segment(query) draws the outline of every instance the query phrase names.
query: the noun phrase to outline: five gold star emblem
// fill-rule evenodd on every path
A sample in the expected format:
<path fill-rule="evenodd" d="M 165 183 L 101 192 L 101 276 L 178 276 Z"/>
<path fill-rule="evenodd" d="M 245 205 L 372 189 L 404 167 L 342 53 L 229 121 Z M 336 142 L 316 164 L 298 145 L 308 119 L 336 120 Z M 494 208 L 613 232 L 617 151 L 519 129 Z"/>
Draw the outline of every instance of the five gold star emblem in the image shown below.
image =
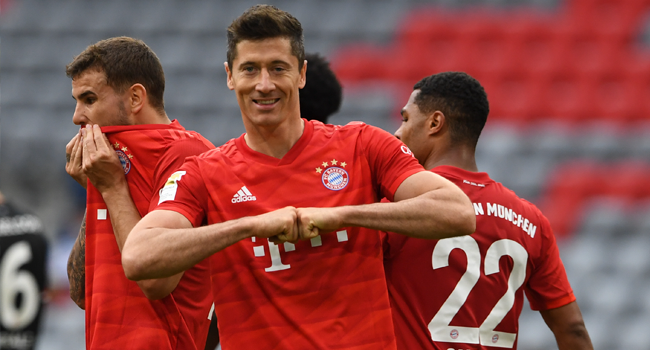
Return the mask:
<path fill-rule="evenodd" d="M 339 161 L 335 159 L 332 159 L 330 162 L 332 166 L 337 165 L 339 165 L 344 168 L 348 165 L 348 163 Z M 318 174 L 321 174 L 327 167 L 328 169 L 329 163 L 327 162 L 323 162 L 322 165 L 322 167 L 318 167 L 315 169 Z"/>

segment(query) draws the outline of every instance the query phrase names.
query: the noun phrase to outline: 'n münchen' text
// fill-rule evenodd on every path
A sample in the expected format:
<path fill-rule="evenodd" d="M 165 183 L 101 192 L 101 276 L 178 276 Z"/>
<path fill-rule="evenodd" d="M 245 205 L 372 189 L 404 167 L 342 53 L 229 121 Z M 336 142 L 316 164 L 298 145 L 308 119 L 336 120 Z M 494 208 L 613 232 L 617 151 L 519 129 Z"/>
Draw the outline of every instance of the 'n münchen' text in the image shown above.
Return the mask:
<path fill-rule="evenodd" d="M 534 238 L 537 227 L 528 219 L 517 213 L 511 209 L 499 204 L 487 202 L 486 205 L 485 211 L 482 203 L 473 203 L 476 215 L 484 215 L 498 217 L 511 222 L 514 225 L 521 228 L 525 233 Z"/>

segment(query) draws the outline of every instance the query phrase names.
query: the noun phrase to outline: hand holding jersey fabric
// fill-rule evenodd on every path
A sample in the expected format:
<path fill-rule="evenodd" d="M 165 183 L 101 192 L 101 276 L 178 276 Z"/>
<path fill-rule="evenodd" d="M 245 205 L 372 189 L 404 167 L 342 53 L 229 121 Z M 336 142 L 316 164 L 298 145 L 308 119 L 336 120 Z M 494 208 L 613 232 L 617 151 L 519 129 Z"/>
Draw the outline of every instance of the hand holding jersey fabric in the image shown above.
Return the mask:
<path fill-rule="evenodd" d="M 83 141 L 82 139 L 83 152 L 82 167 L 85 174 L 98 191 L 102 193 L 121 184 L 127 186 L 123 168 L 115 151 L 104 134 L 101 131 L 100 126 L 96 124 L 92 126 L 88 125 L 82 129 Z"/>
<path fill-rule="evenodd" d="M 66 146 L 66 172 L 77 182 L 84 188 L 88 187 L 87 186 L 87 177 L 83 170 L 82 165 L 82 151 L 83 147 L 81 137 L 81 132 L 76 134 Z"/>

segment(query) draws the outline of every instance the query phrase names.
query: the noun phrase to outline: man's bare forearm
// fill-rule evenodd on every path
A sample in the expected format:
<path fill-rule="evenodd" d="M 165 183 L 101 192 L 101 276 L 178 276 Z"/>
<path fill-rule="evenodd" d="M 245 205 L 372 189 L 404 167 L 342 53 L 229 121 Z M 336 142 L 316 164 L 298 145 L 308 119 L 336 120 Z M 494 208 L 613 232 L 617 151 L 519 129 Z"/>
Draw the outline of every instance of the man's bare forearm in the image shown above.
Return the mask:
<path fill-rule="evenodd" d="M 194 228 L 187 218 L 176 212 L 164 210 L 156 210 L 147 214 L 134 228 L 127 239 L 122 255 L 122 262 L 127 278 L 134 280 L 138 280 L 168 277 L 185 271 L 209 256 L 246 238 L 255 236 L 260 237 L 268 237 L 295 231 L 296 211 L 294 207 L 288 207 L 257 216 L 252 216 Z"/>
<path fill-rule="evenodd" d="M 583 320 L 578 304 L 574 301 L 566 305 L 553 309 L 540 311 L 544 320 L 556 338 L 559 350 L 594 350 L 589 335 Z"/>
<path fill-rule="evenodd" d="M 141 216 L 131 197 L 127 183 L 125 181 L 121 185 L 116 187 L 109 191 L 105 191 L 102 196 L 107 207 L 111 223 L 118 247 L 121 252 L 128 235 L 135 225 L 141 220 Z"/>
<path fill-rule="evenodd" d="M 130 195 L 128 184 L 124 181 L 121 185 L 115 186 L 110 190 L 103 192 L 102 196 L 107 207 L 119 251 L 122 252 L 126 240 L 130 232 L 142 218 Z M 169 295 L 177 286 L 182 276 L 182 272 L 178 274 L 167 278 L 145 280 L 137 281 L 138 286 L 149 299 L 157 300 Z"/>
<path fill-rule="evenodd" d="M 438 239 L 474 233 L 475 227 L 475 215 L 470 202 L 462 192 L 444 188 L 429 192 L 417 197 L 393 203 L 377 203 L 359 206 L 341 207 L 342 227 L 349 226 L 357 226 L 399 233 L 418 238 Z"/>
<path fill-rule="evenodd" d="M 85 309 L 85 249 L 86 227 L 86 215 L 85 213 L 78 236 L 75 242 L 69 257 L 67 268 L 67 272 L 70 286 L 70 297 L 81 309 Z"/>
<path fill-rule="evenodd" d="M 559 333 L 555 334 L 559 350 L 593 350 L 593 346 L 586 328 L 583 322 L 579 324 L 574 324 L 571 328 Z"/>
<path fill-rule="evenodd" d="M 394 194 L 395 203 L 382 203 L 353 207 L 346 207 L 342 215 L 343 225 L 348 226 L 360 226 L 385 231 L 390 231 L 418 238 L 439 239 L 474 233 L 476 218 L 471 201 L 463 191 L 447 179 L 428 171 L 423 171 L 412 175 L 403 181 Z"/>

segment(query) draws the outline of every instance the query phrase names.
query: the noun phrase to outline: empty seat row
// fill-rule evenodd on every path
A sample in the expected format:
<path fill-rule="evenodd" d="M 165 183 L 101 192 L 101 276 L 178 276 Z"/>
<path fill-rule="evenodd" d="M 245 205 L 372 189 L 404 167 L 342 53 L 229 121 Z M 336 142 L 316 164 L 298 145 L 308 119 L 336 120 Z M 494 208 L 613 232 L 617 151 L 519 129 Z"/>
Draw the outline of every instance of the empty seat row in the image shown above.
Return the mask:
<path fill-rule="evenodd" d="M 650 198 L 650 163 L 639 161 L 611 163 L 599 163 L 591 161 L 575 161 L 555 169 L 548 180 L 542 196 L 539 202 L 541 208 L 548 218 L 556 233 L 561 235 L 574 232 L 583 207 L 586 200 L 595 197 L 614 197 L 626 200 L 631 208 L 638 201 Z"/>
<path fill-rule="evenodd" d="M 626 122 L 650 119 L 650 100 L 646 98 L 650 90 L 650 54 L 637 48 L 635 42 L 643 16 L 641 10 L 650 8 L 648 1 L 601 1 L 587 2 L 575 0 L 560 8 L 560 12 L 546 13 L 517 10 L 453 10 L 438 8 L 417 9 L 408 14 L 396 32 L 395 40 L 388 45 L 366 44 L 352 44 L 343 47 L 332 57 L 332 66 L 347 86 L 370 81 L 386 81 L 408 86 L 425 76 L 444 71 L 465 71 L 482 82 L 490 98 L 493 117 L 525 123 L 550 117 L 567 122 L 581 122 L 594 119 Z M 583 35 L 583 29 L 590 26 L 597 31 L 604 31 L 604 35 Z M 624 27 L 617 32 L 612 28 L 618 25 Z"/>

